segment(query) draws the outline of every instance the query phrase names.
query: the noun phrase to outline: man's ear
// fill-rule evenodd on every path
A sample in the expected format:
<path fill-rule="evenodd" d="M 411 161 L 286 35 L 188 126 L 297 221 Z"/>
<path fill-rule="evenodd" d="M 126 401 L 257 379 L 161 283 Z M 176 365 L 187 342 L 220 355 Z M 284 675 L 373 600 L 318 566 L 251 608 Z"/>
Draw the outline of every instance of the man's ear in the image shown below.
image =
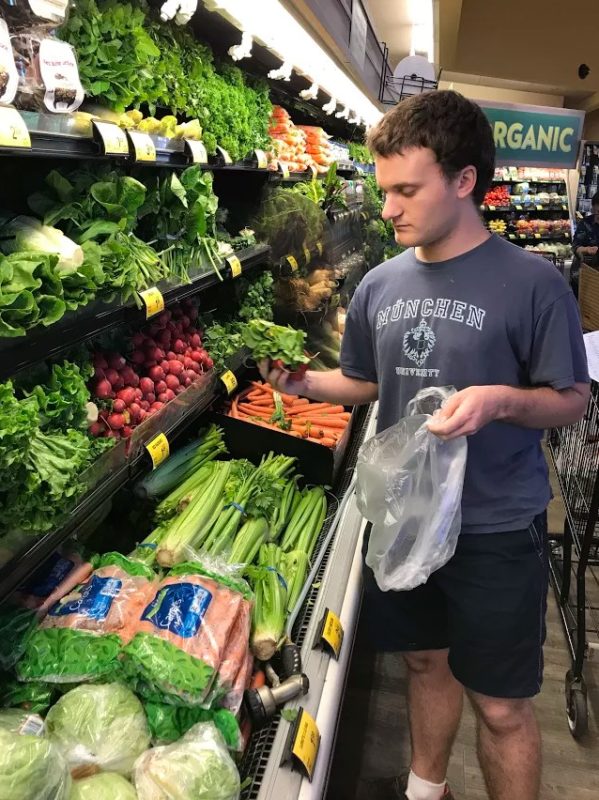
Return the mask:
<path fill-rule="evenodd" d="M 464 198 L 473 193 L 477 182 L 477 168 L 471 165 L 463 169 L 457 179 L 457 189 L 458 197 Z"/>

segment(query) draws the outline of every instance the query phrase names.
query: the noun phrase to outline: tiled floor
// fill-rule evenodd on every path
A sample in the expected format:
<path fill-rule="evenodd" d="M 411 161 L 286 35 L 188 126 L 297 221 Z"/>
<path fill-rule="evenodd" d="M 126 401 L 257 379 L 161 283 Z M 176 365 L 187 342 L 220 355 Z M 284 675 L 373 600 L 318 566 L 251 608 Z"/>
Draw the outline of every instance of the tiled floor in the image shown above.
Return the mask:
<path fill-rule="evenodd" d="M 405 670 L 399 656 L 392 654 L 374 654 L 369 652 L 363 630 L 359 630 L 345 699 L 327 800 L 353 800 L 358 780 L 399 774 L 409 763 L 409 748 L 405 696 Z M 543 690 L 535 702 L 543 736 L 544 756 L 542 800 L 599 800 L 599 660 L 588 663 L 585 669 L 589 691 L 589 733 L 584 741 L 576 742 L 569 733 L 565 712 L 564 677 L 570 666 L 570 660 L 553 594 L 549 591 L 548 636 L 545 648 L 545 678 Z M 467 707 L 453 752 L 448 776 L 457 800 L 484 800 L 488 797 L 476 756 L 474 715 Z M 563 510 L 558 497 L 550 509 L 549 531 L 557 532 L 563 529 Z"/>

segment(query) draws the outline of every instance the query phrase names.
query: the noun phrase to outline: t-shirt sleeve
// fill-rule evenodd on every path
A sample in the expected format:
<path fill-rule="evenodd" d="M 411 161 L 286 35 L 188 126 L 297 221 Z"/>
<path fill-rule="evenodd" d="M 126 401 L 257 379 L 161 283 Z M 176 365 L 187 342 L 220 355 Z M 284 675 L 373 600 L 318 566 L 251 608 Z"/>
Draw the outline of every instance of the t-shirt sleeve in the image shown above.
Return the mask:
<path fill-rule="evenodd" d="M 371 328 L 367 318 L 366 297 L 362 287 L 358 287 L 350 304 L 346 317 L 345 328 L 342 341 L 340 360 L 341 372 L 348 377 L 355 378 L 375 383 L 378 382 Z"/>
<path fill-rule="evenodd" d="M 533 386 L 549 386 L 557 390 L 567 389 L 577 383 L 589 383 L 587 361 L 578 307 L 572 292 L 568 290 L 541 312 L 534 327 L 529 367 L 529 376 Z"/>

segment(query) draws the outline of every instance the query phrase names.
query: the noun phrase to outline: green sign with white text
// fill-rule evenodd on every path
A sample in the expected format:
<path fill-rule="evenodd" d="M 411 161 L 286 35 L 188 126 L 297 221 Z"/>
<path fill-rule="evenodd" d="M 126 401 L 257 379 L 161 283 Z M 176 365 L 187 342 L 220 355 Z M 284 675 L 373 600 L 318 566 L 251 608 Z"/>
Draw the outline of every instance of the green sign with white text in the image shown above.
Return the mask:
<path fill-rule="evenodd" d="M 493 127 L 496 150 L 496 162 L 498 166 L 504 165 L 572 168 L 576 166 L 585 115 L 583 111 L 535 106 L 512 104 L 498 104 L 485 101 L 478 101 Z"/>

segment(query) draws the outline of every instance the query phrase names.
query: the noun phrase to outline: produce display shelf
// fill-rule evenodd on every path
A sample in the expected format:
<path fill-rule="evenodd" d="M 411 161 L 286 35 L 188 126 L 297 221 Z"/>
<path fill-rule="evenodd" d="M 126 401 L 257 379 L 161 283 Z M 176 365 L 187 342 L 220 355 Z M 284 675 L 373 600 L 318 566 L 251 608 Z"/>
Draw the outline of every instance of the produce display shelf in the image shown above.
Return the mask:
<path fill-rule="evenodd" d="M 95 302 L 77 311 L 68 313 L 60 320 L 49 328 L 38 327 L 19 339 L 0 339 L 0 381 L 5 379 L 45 358 L 53 357 L 77 344 L 82 343 L 108 330 L 123 324 L 143 324 L 146 318 L 145 311 L 132 302 L 127 304 Z M 191 276 L 191 283 L 174 286 L 165 282 L 158 286 L 165 300 L 166 305 L 189 297 L 221 282 L 214 269 Z M 241 264 L 242 273 L 261 265 L 270 266 L 270 247 L 266 245 L 257 245 L 235 253 Z M 225 280 L 232 278 L 231 264 L 223 260 L 221 274 Z"/>
<path fill-rule="evenodd" d="M 99 463 L 92 465 L 89 471 L 97 473 L 98 481 L 76 503 L 68 517 L 60 528 L 38 537 L 33 537 L 0 568 L 0 605 L 45 562 L 54 550 L 100 510 L 128 482 L 137 478 L 151 469 L 151 460 L 144 446 L 159 433 L 164 433 L 170 444 L 183 434 L 214 401 L 226 394 L 225 386 L 213 370 L 199 391 L 194 392 L 191 386 L 193 401 L 185 403 L 186 392 L 164 407 L 160 413 L 155 415 L 134 431 L 129 455 L 125 455 L 125 443 L 123 439 L 114 448 L 99 459 Z M 239 381 L 246 370 L 248 351 L 244 349 L 231 357 L 227 363 L 227 367 Z"/>
<path fill-rule="evenodd" d="M 499 206 L 480 206 L 485 213 L 502 214 L 515 213 L 520 214 L 525 213 L 534 215 L 539 213 L 548 212 L 568 212 L 568 206 L 562 203 L 553 205 L 521 205 Z"/>
<path fill-rule="evenodd" d="M 493 184 L 502 185 L 518 184 L 527 183 L 535 185 L 565 185 L 566 181 L 563 179 L 544 179 L 534 180 L 525 178 L 519 179 L 502 179 L 494 178 L 492 182 Z"/>
<path fill-rule="evenodd" d="M 569 233 L 565 233 L 556 235 L 544 235 L 540 234 L 536 235 L 529 235 L 513 233 L 503 233 L 502 236 L 512 241 L 541 241 L 564 242 L 569 242 L 571 238 Z"/>
<path fill-rule="evenodd" d="M 358 550 L 366 523 L 357 510 L 352 490 L 336 534 L 328 545 L 316 577 L 299 614 L 292 632 L 292 639 L 301 649 L 303 671 L 309 677 L 310 687 L 307 695 L 289 703 L 285 708 L 292 709 L 303 708 L 318 721 L 320 703 L 327 685 L 333 683 L 340 694 L 345 682 L 357 621 L 360 586 L 350 579 L 356 556 L 361 560 Z M 306 790 L 315 798 L 322 798 L 334 742 L 336 720 L 324 738 L 325 724 L 321 727 L 322 738 L 317 762 L 318 780 L 310 784 L 287 764 L 281 765 L 286 749 L 290 725 L 278 713 L 267 726 L 253 734 L 240 767 L 242 780 L 247 779 L 248 783 L 241 796 L 241 800 L 275 800 L 297 798 Z M 365 439 L 374 433 L 376 421 L 376 406 L 361 408 L 345 458 L 344 470 L 335 486 L 335 494 L 340 502 L 351 488 L 359 447 Z M 339 661 L 335 660 L 321 648 L 315 646 L 320 623 L 326 607 L 340 615 L 344 626 L 344 636 Z M 342 611 L 346 599 L 353 602 L 354 612 L 352 620 L 344 618 Z M 333 705 L 335 715 L 341 711 L 341 696 Z M 320 540 L 321 546 L 326 538 L 328 527 L 324 527 Z"/>

